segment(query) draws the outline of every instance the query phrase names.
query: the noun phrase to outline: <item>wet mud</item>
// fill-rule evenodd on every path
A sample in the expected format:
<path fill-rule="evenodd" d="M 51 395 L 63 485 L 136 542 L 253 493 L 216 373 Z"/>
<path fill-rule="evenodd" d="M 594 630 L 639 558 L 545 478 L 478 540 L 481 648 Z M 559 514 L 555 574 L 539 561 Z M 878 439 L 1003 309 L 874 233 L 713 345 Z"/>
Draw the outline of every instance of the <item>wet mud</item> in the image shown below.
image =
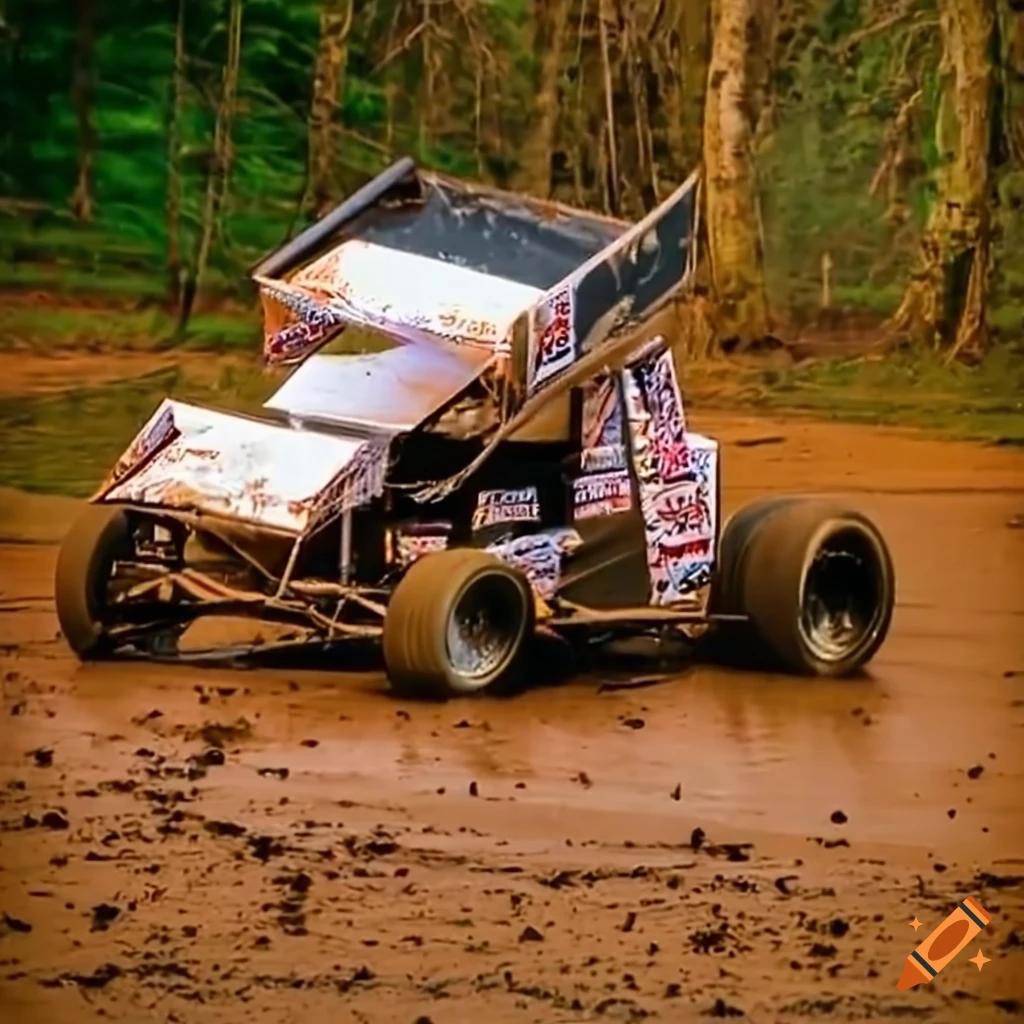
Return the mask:
<path fill-rule="evenodd" d="M 79 666 L 62 646 L 50 599 L 55 538 L 74 507 L 4 492 L 0 570 L 0 1021 L 123 1021 L 528 1022 L 742 1019 L 758 1022 L 903 1018 L 939 1022 L 1024 1020 L 1024 462 L 1021 452 L 922 440 L 909 433 L 722 417 L 696 426 L 723 439 L 726 508 L 774 490 L 842 493 L 877 520 L 891 544 L 898 577 L 898 605 L 891 637 L 865 677 L 838 682 L 788 679 L 694 664 L 627 677 L 618 669 L 531 689 L 515 698 L 423 706 L 393 700 L 380 674 L 288 666 L 247 670 L 128 662 Z M 968 894 L 993 915 L 992 924 L 932 982 L 901 993 L 895 988 L 908 954 Z"/>

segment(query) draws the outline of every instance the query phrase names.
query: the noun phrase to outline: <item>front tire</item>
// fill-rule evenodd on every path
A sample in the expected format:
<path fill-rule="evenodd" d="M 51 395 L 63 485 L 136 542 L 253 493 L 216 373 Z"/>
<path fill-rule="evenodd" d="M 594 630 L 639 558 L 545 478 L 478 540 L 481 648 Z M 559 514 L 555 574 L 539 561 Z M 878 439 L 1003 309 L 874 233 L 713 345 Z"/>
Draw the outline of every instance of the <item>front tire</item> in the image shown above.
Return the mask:
<path fill-rule="evenodd" d="M 740 513 L 742 529 L 723 533 L 723 564 L 730 568 L 718 602 L 722 609 L 749 616 L 748 645 L 770 655 L 767 660 L 797 674 L 840 677 L 856 672 L 872 658 L 887 637 L 895 601 L 895 581 L 891 557 L 880 531 L 866 516 L 840 503 L 815 499 L 784 499 L 755 503 L 749 514 Z M 743 640 L 733 631 L 732 643 Z"/>
<path fill-rule="evenodd" d="M 535 607 L 532 589 L 523 574 L 484 551 L 465 548 L 438 552 L 423 557 L 412 565 L 397 586 L 387 608 L 383 630 L 383 654 L 389 682 L 396 693 L 407 698 L 439 700 L 497 690 L 512 682 L 535 625 Z"/>
<path fill-rule="evenodd" d="M 119 507 L 99 504 L 89 506 L 74 524 L 62 543 L 57 562 L 55 577 L 55 606 L 61 630 L 72 651 L 82 660 L 97 658 L 109 653 L 109 644 L 105 629 L 108 616 L 107 589 L 115 561 L 131 551 L 131 527 L 127 513 Z"/>

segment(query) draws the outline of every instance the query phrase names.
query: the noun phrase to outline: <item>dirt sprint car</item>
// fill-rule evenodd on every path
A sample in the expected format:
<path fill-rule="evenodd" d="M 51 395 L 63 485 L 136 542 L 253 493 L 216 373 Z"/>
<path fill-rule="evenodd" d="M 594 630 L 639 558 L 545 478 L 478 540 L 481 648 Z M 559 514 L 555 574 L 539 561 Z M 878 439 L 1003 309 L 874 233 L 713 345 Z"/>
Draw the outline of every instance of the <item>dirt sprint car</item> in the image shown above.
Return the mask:
<path fill-rule="evenodd" d="M 799 673 L 838 676 L 854 672 L 874 655 L 887 634 L 894 601 L 893 569 L 884 539 L 868 518 L 834 500 L 786 497 L 755 501 L 720 526 L 719 444 L 688 429 L 673 354 L 658 325 L 695 272 L 698 173 L 635 225 L 426 173 L 404 158 L 262 262 L 253 272 L 265 310 L 265 359 L 296 367 L 256 419 L 165 399 L 121 457 L 62 546 L 56 572 L 56 606 L 65 640 L 82 659 L 114 655 L 173 656 L 184 630 L 203 615 L 251 616 L 293 628 L 285 643 L 379 642 L 389 683 L 402 696 L 436 698 L 496 690 L 514 680 L 538 631 L 580 650 L 630 633 L 719 638 L 720 646 Z M 391 346 L 371 354 L 330 354 L 331 341 L 353 327 L 382 336 Z"/>

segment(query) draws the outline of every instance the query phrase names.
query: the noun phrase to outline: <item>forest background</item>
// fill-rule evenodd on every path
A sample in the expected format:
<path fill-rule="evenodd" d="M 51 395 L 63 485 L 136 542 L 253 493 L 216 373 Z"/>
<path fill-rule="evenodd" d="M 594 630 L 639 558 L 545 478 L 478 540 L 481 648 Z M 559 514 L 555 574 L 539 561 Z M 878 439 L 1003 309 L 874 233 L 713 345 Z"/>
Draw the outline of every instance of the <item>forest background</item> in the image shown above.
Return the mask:
<path fill-rule="evenodd" d="M 1024 0 L 119 0 L 0 0 L 0 353 L 245 351 L 257 363 L 258 310 L 247 271 L 258 258 L 400 155 L 463 176 L 635 220 L 704 161 L 708 205 L 698 362 L 713 364 L 703 381 L 737 380 L 736 360 L 715 357 L 782 341 L 788 359 L 739 374 L 745 384 L 730 401 L 932 425 L 1018 444 L 1024 429 Z M 251 398 L 257 383 L 226 361 L 216 381 L 190 379 L 179 363 L 118 392 L 81 386 L 75 394 L 0 394 L 0 430 L 29 438 L 23 454 L 0 453 L 0 482 L 52 486 L 54 438 L 81 435 L 84 417 L 101 436 L 77 462 L 87 474 L 127 439 L 124 417 L 142 416 L 154 392 L 172 386 Z M 76 476 L 55 486 L 75 492 L 86 487 Z"/>

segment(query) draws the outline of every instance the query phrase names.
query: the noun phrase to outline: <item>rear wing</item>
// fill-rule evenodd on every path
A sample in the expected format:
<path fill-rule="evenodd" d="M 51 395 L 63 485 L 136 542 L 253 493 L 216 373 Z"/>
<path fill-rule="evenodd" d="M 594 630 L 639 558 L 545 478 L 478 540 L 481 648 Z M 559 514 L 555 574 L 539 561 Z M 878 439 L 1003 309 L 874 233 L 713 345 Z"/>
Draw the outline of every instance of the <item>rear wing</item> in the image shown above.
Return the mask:
<path fill-rule="evenodd" d="M 557 204 L 541 202 L 418 170 L 411 159 L 402 159 L 387 169 L 330 213 L 262 261 L 251 274 L 261 288 L 266 324 L 264 352 L 269 362 L 299 362 L 348 325 L 370 326 L 399 342 L 428 344 L 439 341 L 486 347 L 496 354 L 509 351 L 514 323 L 550 289 L 626 232 L 628 224 Z"/>
<path fill-rule="evenodd" d="M 517 324 L 518 346 L 515 353 L 515 382 L 519 391 L 518 409 L 526 399 L 545 392 L 580 365 L 599 367 L 605 346 L 643 324 L 683 288 L 691 284 L 696 268 L 696 245 L 700 172 L 696 172 L 648 215 L 542 295 Z M 636 343 L 644 341 L 637 334 Z"/>
<path fill-rule="evenodd" d="M 639 328 L 691 280 L 695 269 L 699 179 L 697 171 L 644 219 L 633 225 L 554 203 L 540 201 L 418 170 L 410 159 L 397 162 L 254 269 L 266 312 L 265 357 L 272 362 L 300 362 L 350 324 L 370 327 L 401 343 L 448 348 L 452 343 L 483 349 L 492 357 L 481 363 L 479 373 L 492 370 L 498 387 L 498 433 L 493 443 L 525 425 L 553 396 L 615 361 L 629 358 L 647 339 Z"/>

